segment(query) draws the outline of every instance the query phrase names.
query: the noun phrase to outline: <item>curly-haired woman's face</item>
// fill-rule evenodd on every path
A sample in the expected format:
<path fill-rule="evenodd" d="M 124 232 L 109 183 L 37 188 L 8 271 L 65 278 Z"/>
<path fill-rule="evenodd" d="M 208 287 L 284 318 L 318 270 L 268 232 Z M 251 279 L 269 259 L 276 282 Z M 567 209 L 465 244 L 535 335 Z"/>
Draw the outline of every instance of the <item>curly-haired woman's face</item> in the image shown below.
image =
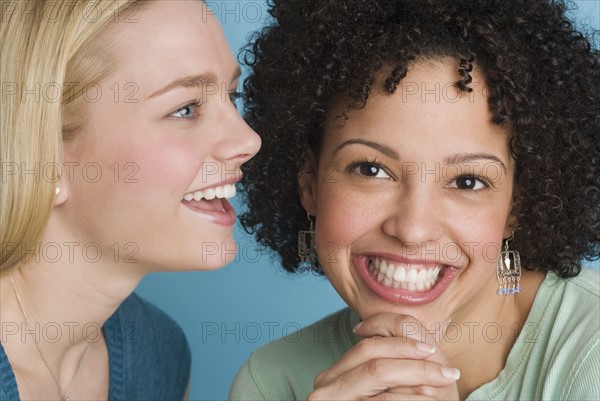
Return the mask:
<path fill-rule="evenodd" d="M 236 215 L 227 199 L 235 194 L 234 183 L 241 178 L 240 166 L 258 151 L 261 139 L 243 121 L 230 97 L 236 90 L 240 67 L 229 47 L 218 22 L 201 1 L 165 2 L 152 2 L 130 18 L 136 23 L 114 23 L 109 34 L 117 60 L 114 70 L 96 86 L 102 91 L 95 101 L 88 104 L 87 128 L 65 146 L 65 158 L 73 167 L 63 179 L 69 197 L 61 206 L 61 214 L 70 230 L 83 242 L 94 242 L 102 248 L 101 255 L 106 258 L 139 263 L 129 265 L 154 270 L 208 269 L 223 266 L 235 257 L 236 246 L 232 233 Z"/>
<path fill-rule="evenodd" d="M 331 112 L 326 126 L 316 174 L 303 175 L 300 180 L 302 202 L 311 215 L 316 215 L 316 239 L 319 259 L 327 276 L 340 295 L 363 319 L 377 312 L 392 312 L 410 314 L 429 324 L 470 316 L 472 310 L 485 307 L 492 298 L 498 298 L 495 270 L 503 238 L 510 237 L 513 163 L 508 144 L 509 133 L 491 122 L 482 76 L 474 71 L 473 93 L 459 92 L 454 83 L 458 80 L 456 61 L 419 62 L 410 71 L 393 95 L 372 93 L 364 109 L 350 112 L 349 118 L 340 129 L 333 117 L 339 114 L 339 108 Z"/>

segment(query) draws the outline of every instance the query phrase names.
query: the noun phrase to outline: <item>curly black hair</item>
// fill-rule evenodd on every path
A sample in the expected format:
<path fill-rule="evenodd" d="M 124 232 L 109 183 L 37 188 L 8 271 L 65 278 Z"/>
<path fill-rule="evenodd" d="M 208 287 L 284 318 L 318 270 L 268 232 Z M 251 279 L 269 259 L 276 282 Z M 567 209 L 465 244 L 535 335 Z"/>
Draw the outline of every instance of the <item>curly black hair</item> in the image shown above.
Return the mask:
<path fill-rule="evenodd" d="M 512 133 L 510 147 L 516 161 L 515 178 L 515 213 L 519 224 L 511 246 L 520 252 L 523 266 L 531 270 L 553 270 L 562 278 L 579 275 L 581 260 L 600 258 L 600 54 L 565 16 L 566 4 L 544 0 L 462 0 L 273 0 L 269 7 L 274 23 L 256 34 L 255 39 L 242 53 L 243 61 L 252 68 L 244 84 L 246 120 L 262 137 L 262 149 L 256 157 L 245 164 L 241 188 L 250 209 L 240 219 L 247 232 L 255 234 L 258 242 L 278 253 L 284 268 L 291 272 L 298 271 L 297 232 L 308 228 L 308 220 L 299 199 L 298 176 L 308 151 L 318 155 L 325 118 L 342 93 L 350 100 L 346 110 L 363 108 L 373 89 L 393 93 L 413 63 L 420 60 L 451 57 L 457 64 L 457 87 L 468 92 L 474 63 L 483 71 L 488 89 L 489 106 L 496 124 L 508 124 Z M 388 72 L 380 89 L 377 77 L 382 71 Z"/>

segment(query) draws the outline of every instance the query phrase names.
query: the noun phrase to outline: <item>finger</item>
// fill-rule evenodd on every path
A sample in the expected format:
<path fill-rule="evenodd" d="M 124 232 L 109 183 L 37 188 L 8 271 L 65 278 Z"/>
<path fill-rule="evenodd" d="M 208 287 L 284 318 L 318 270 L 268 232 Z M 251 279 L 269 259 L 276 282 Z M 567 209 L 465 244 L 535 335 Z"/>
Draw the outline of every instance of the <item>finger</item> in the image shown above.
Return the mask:
<path fill-rule="evenodd" d="M 322 385 L 347 372 L 374 359 L 394 358 L 399 359 L 422 359 L 426 358 L 436 351 L 436 347 L 430 344 L 417 341 L 403 337 L 381 337 L 377 336 L 363 339 L 357 344 L 344 354 L 342 358 L 334 365 L 317 376 L 315 383 L 317 385 Z"/>
<path fill-rule="evenodd" d="M 422 360 L 374 359 L 334 379 L 323 387 L 316 386 L 315 399 L 342 399 L 349 400 L 373 397 L 391 388 L 400 387 L 425 386 L 448 386 L 456 382 L 460 376 L 460 372 L 456 369 L 444 366 L 434 362 Z"/>
<path fill-rule="evenodd" d="M 363 337 L 380 336 L 389 336 L 409 338 L 419 342 L 427 343 L 433 345 L 437 345 L 436 338 L 441 338 L 439 330 L 443 329 L 445 325 L 435 325 L 433 329 L 429 330 L 418 320 L 412 316 L 399 314 L 384 313 L 373 315 L 366 319 L 354 328 L 356 334 Z M 436 346 L 437 350 L 426 359 L 445 365 L 449 363 L 445 355 Z"/>
<path fill-rule="evenodd" d="M 420 395 L 402 394 L 396 393 L 384 392 L 375 396 L 365 399 L 371 401 L 436 401 L 440 399 L 424 395 Z"/>
<path fill-rule="evenodd" d="M 450 384 L 452 385 L 442 387 L 426 386 L 423 385 L 414 387 L 397 387 L 386 390 L 387 393 L 408 395 L 429 397 L 430 399 L 441 400 L 460 400 L 459 396 L 457 383 Z"/>
<path fill-rule="evenodd" d="M 414 317 L 409 315 L 389 313 L 380 313 L 371 316 L 355 326 L 354 331 L 357 335 L 364 337 L 378 336 L 402 336 L 414 339 L 418 341 L 433 343 L 437 342 L 436 336 L 448 322 L 438 322 L 430 324 L 430 327 L 425 327 L 425 325 Z"/>

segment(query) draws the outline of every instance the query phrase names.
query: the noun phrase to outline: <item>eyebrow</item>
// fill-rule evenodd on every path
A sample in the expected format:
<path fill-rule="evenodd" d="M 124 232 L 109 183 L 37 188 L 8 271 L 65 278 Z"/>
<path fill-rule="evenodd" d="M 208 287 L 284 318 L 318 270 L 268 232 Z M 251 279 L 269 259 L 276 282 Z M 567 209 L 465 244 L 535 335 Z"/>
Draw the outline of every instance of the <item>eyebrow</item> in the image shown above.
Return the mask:
<path fill-rule="evenodd" d="M 334 155 L 340 151 L 343 148 L 350 145 L 357 144 L 367 146 L 389 157 L 397 160 L 400 158 L 398 152 L 392 148 L 388 146 L 372 141 L 360 138 L 354 138 L 346 141 L 339 145 L 335 150 L 333 154 Z"/>
<path fill-rule="evenodd" d="M 197 75 L 193 75 L 180 78 L 176 79 L 147 97 L 147 99 L 159 96 L 172 90 L 183 87 L 183 88 L 200 87 L 209 84 L 214 84 L 217 82 L 217 78 L 215 74 L 211 72 L 207 72 Z M 241 76 L 241 70 L 239 64 L 234 71 L 233 78 L 232 76 L 231 83 L 237 79 Z"/>
<path fill-rule="evenodd" d="M 444 160 L 445 165 L 452 164 L 466 163 L 478 160 L 489 160 L 499 164 L 506 174 L 508 170 L 504 162 L 494 155 L 486 153 L 466 153 L 464 154 L 458 154 L 447 157 Z M 346 141 L 339 145 L 334 151 L 334 155 L 340 151 L 343 148 L 350 145 L 357 144 L 367 146 L 387 156 L 396 160 L 400 159 L 399 153 L 391 147 L 372 141 L 360 138 L 354 138 Z"/>
<path fill-rule="evenodd" d="M 466 163 L 478 160 L 489 160 L 499 164 L 503 168 L 505 175 L 508 171 L 508 170 L 504 162 L 497 157 L 491 154 L 485 153 L 468 153 L 464 154 L 457 154 L 444 159 L 445 165 L 452 164 Z"/>

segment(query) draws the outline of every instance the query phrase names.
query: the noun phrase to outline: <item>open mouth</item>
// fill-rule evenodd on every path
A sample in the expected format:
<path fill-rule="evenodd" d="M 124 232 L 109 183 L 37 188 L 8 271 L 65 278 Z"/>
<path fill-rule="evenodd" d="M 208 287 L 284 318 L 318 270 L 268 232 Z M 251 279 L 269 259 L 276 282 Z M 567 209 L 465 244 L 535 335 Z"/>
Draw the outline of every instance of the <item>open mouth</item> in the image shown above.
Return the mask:
<path fill-rule="evenodd" d="M 419 305 L 426 304 L 435 300 L 447 289 L 458 272 L 457 268 L 442 263 L 403 261 L 376 255 L 361 255 L 353 258 L 359 273 L 366 285 L 379 297 L 389 302 L 411 305 Z"/>
<path fill-rule="evenodd" d="M 368 269 L 374 279 L 379 283 L 386 287 L 411 291 L 422 292 L 430 290 L 437 282 L 444 266 L 440 264 L 431 265 L 411 264 L 395 261 L 390 261 L 380 257 L 369 257 Z"/>
<path fill-rule="evenodd" d="M 181 202 L 190 209 L 207 219 L 218 224 L 228 226 L 234 224 L 236 218 L 235 211 L 227 199 L 236 196 L 236 188 L 234 184 L 227 184 L 220 186 L 201 190 L 185 194 Z"/>

